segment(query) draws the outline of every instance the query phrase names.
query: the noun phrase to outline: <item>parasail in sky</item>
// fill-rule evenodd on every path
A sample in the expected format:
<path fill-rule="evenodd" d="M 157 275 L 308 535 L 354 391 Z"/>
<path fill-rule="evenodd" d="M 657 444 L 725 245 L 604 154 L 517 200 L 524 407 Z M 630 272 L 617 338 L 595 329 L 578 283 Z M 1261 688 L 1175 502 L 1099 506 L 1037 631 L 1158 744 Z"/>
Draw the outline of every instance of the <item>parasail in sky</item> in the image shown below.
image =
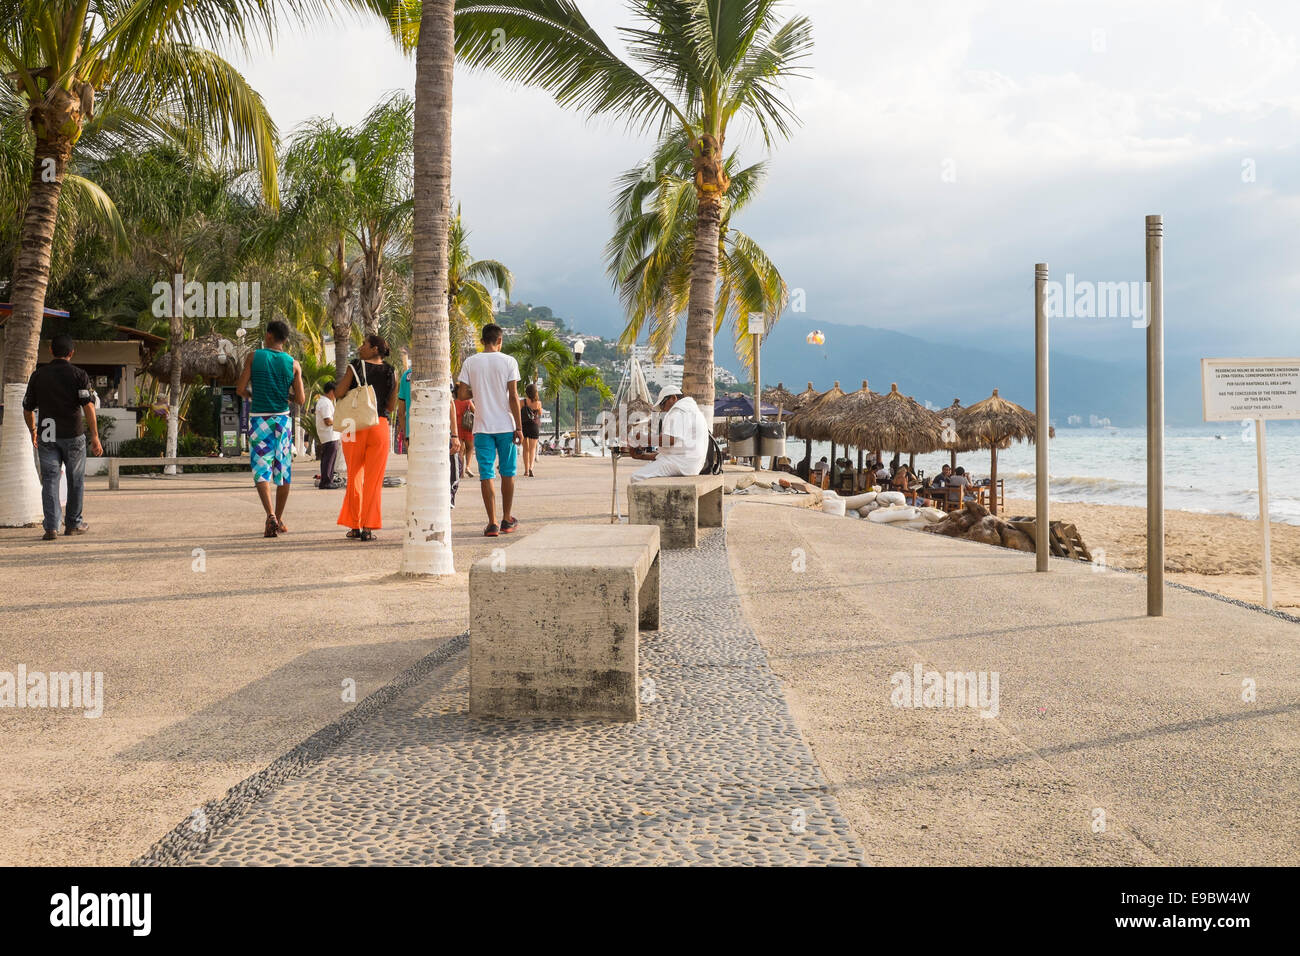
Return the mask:
<path fill-rule="evenodd" d="M 823 345 L 825 342 L 825 334 L 820 330 L 814 330 L 806 335 L 806 343 L 814 345 Z"/>

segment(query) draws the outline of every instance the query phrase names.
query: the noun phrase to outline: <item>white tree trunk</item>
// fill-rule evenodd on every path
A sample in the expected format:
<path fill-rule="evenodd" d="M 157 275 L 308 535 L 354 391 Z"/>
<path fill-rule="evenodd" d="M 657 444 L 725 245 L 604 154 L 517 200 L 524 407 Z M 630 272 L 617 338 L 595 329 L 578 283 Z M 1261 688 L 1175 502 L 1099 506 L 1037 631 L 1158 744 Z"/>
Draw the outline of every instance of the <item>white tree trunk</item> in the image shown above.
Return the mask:
<path fill-rule="evenodd" d="M 22 527 L 41 522 L 43 517 L 39 476 L 35 463 L 31 439 L 22 414 L 22 402 L 26 393 L 26 385 L 22 383 L 10 383 L 4 387 L 5 411 L 0 438 L 0 527 Z"/>
<path fill-rule="evenodd" d="M 411 390 L 411 421 L 408 452 L 407 495 L 408 516 L 400 569 L 402 573 L 426 575 L 454 575 L 450 500 L 449 409 L 451 399 L 449 390 L 432 381 L 413 382 Z"/>
<path fill-rule="evenodd" d="M 413 263 L 412 373 L 410 447 L 408 462 L 406 531 L 400 571 L 413 575 L 453 575 L 450 508 L 450 345 L 447 303 L 451 165 L 452 91 L 454 67 L 453 0 L 425 0 L 422 6 L 420 32 L 416 56 Z"/>

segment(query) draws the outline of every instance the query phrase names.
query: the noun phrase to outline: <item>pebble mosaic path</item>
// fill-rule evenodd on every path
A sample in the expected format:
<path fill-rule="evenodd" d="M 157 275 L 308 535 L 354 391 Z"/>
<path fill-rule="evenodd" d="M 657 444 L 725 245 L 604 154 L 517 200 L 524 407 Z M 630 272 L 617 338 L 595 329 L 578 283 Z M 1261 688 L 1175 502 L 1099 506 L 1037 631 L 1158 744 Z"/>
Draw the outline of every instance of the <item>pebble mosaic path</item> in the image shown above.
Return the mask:
<path fill-rule="evenodd" d="M 468 714 L 467 636 L 450 641 L 352 711 L 161 839 L 137 864 L 262 865 L 268 864 L 567 865 L 861 865 L 866 862 L 790 713 L 760 645 L 745 622 L 727 561 L 724 529 L 702 530 L 699 549 L 662 552 L 662 628 L 641 634 L 642 718 L 634 724 L 568 720 L 476 719 Z"/>

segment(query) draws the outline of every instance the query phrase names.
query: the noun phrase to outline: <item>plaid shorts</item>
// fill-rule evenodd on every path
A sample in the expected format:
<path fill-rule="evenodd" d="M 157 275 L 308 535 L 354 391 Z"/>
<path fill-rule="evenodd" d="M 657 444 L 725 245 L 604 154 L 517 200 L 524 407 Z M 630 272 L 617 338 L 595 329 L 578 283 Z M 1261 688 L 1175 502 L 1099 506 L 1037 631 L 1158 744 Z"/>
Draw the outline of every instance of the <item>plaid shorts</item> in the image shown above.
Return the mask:
<path fill-rule="evenodd" d="M 250 416 L 250 461 L 254 483 L 269 482 L 277 486 L 290 484 L 292 459 L 292 432 L 290 415 L 286 414 Z"/>

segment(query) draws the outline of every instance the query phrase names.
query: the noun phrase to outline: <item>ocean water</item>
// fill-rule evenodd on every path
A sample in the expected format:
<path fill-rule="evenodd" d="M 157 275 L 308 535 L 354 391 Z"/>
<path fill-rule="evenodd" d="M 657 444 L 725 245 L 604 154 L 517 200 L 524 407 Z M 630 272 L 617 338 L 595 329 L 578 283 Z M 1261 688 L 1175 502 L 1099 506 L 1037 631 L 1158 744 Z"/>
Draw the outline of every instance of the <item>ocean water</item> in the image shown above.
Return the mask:
<path fill-rule="evenodd" d="M 1259 511 L 1256 446 L 1252 429 L 1228 422 L 1165 430 L 1165 508 L 1258 519 Z M 1146 443 L 1145 428 L 1059 428 L 1050 443 L 1049 486 L 1052 501 L 1146 506 Z M 1267 429 L 1269 512 L 1272 521 L 1300 525 L 1300 428 L 1296 422 L 1272 422 Z M 1008 497 L 1033 498 L 1035 489 L 1036 467 L 1034 445 L 1020 442 L 999 453 L 998 472 Z M 990 459 L 987 450 L 958 455 L 958 463 L 979 478 L 988 477 Z M 916 467 L 928 476 L 939 472 L 949 454 L 917 455 Z M 805 443 L 792 440 L 788 444 L 791 460 L 802 460 Z M 829 443 L 814 442 L 813 461 L 830 453 Z M 887 462 L 893 453 L 885 451 Z"/>

